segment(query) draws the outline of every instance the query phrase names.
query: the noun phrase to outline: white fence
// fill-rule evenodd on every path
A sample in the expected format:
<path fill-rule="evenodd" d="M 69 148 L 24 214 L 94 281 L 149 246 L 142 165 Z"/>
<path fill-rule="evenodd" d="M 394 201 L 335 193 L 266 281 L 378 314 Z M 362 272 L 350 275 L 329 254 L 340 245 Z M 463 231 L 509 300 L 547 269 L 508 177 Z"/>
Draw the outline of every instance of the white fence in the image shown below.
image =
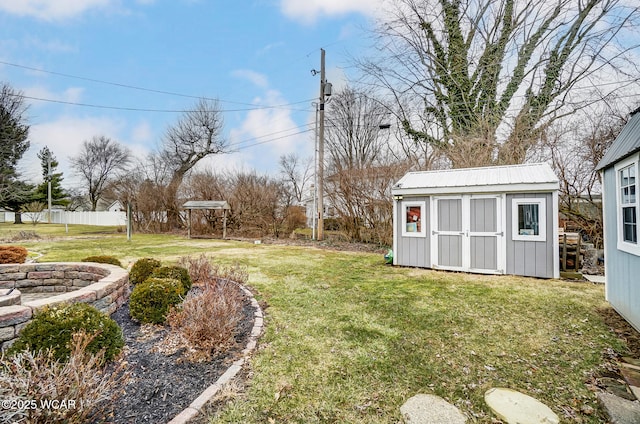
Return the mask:
<path fill-rule="evenodd" d="M 64 211 L 54 210 L 51 213 L 51 223 L 62 224 L 75 224 L 99 226 L 126 226 L 126 212 L 112 212 L 108 211 L 90 212 Z M 45 210 L 36 218 L 39 223 L 48 223 L 48 212 Z M 14 222 L 14 212 L 4 212 L 4 222 Z M 22 213 L 22 222 L 32 222 L 33 213 Z"/>

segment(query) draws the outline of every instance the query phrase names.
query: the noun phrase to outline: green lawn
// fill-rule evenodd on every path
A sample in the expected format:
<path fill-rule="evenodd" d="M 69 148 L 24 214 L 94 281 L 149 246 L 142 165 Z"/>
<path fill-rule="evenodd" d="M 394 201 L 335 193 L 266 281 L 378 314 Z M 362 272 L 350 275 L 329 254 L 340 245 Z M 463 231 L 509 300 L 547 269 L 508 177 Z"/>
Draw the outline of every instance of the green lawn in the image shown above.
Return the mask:
<path fill-rule="evenodd" d="M 206 253 L 215 263 L 238 263 L 248 266 L 251 284 L 259 300 L 266 301 L 266 331 L 251 362 L 251 374 L 246 390 L 232 396 L 224 409 L 210 418 L 212 422 L 341 422 L 384 423 L 400 421 L 399 406 L 408 398 L 418 393 L 434 393 L 459 406 L 472 422 L 491 423 L 491 414 L 483 402 L 484 391 L 492 387 L 509 387 L 539 398 L 569 423 L 580 417 L 585 424 L 603 422 L 597 402 L 585 383 L 604 360 L 602 352 L 609 348 L 624 354 L 624 345 L 610 332 L 596 311 L 605 305 L 603 287 L 591 284 L 504 276 L 482 276 L 385 266 L 382 255 L 331 251 L 310 248 L 212 240 L 189 240 L 176 236 L 136 234 L 129 243 L 124 234 L 105 235 L 85 234 L 63 239 L 45 239 L 17 243 L 43 255 L 39 261 L 76 260 L 92 254 L 112 254 L 126 263 L 148 255 L 170 262 L 183 255 Z M 596 413 L 584 416 L 580 411 L 585 404 L 596 409 Z"/>

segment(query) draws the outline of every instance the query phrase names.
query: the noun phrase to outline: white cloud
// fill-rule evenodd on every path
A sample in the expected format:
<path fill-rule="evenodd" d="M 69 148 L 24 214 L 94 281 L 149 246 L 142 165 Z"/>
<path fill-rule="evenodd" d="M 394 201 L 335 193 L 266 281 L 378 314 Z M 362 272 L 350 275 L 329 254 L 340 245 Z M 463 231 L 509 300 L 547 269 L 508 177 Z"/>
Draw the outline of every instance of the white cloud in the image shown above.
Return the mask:
<path fill-rule="evenodd" d="M 149 123 L 144 120 L 132 129 L 130 138 L 133 143 L 145 144 L 149 144 L 153 139 L 153 132 L 151 127 Z"/>
<path fill-rule="evenodd" d="M 278 160 L 281 155 L 292 152 L 299 152 L 302 157 L 313 153 L 313 136 L 312 131 L 313 125 L 301 126 L 297 125 L 291 116 L 291 110 L 275 108 L 273 109 L 259 109 L 248 112 L 245 119 L 239 128 L 232 129 L 229 136 L 231 148 L 238 151 L 232 155 L 236 162 L 235 167 L 251 163 L 253 168 L 260 172 L 272 172 L 278 170 Z M 263 98 L 257 98 L 253 101 L 258 104 L 275 105 L 288 103 L 277 90 L 269 90 Z"/>
<path fill-rule="evenodd" d="M 30 138 L 31 144 L 30 148 L 25 154 L 20 164 L 20 171 L 26 179 L 33 181 L 41 181 L 41 171 L 39 162 L 36 155 L 43 147 L 48 146 L 60 163 L 59 170 L 63 172 L 65 186 L 71 186 L 77 184 L 78 180 L 74 177 L 69 165 L 69 157 L 76 155 L 80 151 L 83 141 L 88 140 L 95 136 L 105 135 L 119 141 L 114 135 L 121 133 L 124 128 L 124 123 L 103 117 L 96 117 L 82 118 L 67 116 L 62 116 L 56 120 L 40 124 L 35 124 L 30 127 Z"/>
<path fill-rule="evenodd" d="M 266 89 L 268 86 L 268 80 L 266 76 L 257 72 L 250 70 L 244 70 L 236 70 L 232 72 L 232 76 L 250 81 L 251 83 L 260 88 Z"/>
<path fill-rule="evenodd" d="M 75 52 L 77 51 L 77 47 L 66 42 L 55 39 L 44 40 L 40 38 L 33 36 L 29 36 L 22 41 L 24 48 L 30 50 L 35 49 L 44 51 L 52 53 L 64 53 Z"/>
<path fill-rule="evenodd" d="M 111 0 L 15 0 L 0 0 L 0 10 L 14 15 L 34 17 L 41 20 L 50 21 L 62 20 L 72 18 L 80 15 L 91 9 L 102 8 L 110 5 L 115 2 Z"/>
<path fill-rule="evenodd" d="M 384 0 L 308 0 L 304 1 L 296 0 L 281 0 L 280 4 L 282 12 L 287 16 L 293 19 L 299 19 L 306 23 L 315 22 L 319 17 L 328 16 L 344 15 L 350 13 L 360 13 L 365 15 L 374 16 L 377 14 Z"/>
<path fill-rule="evenodd" d="M 36 107 L 49 104 L 49 102 L 45 103 L 38 101 L 38 99 L 44 99 L 63 102 L 77 103 L 81 101 L 84 89 L 80 87 L 71 87 L 60 93 L 56 93 L 43 86 L 37 85 L 35 86 L 27 87 L 22 90 L 28 101 L 32 107 Z"/>

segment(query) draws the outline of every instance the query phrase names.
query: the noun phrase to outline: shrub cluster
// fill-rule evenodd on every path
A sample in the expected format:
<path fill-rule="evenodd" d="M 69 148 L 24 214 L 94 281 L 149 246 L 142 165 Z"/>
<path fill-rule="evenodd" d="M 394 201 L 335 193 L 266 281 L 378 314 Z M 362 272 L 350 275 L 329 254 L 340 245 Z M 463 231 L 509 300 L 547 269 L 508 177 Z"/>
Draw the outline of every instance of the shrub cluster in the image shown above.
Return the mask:
<path fill-rule="evenodd" d="M 179 280 L 183 287 L 183 297 L 191 289 L 192 283 L 190 276 L 188 272 L 184 267 L 178 266 L 160 266 L 162 267 L 155 268 L 151 274 L 150 278 L 161 278 Z"/>
<path fill-rule="evenodd" d="M 125 344 L 122 331 L 116 322 L 90 305 L 82 303 L 76 303 L 68 305 L 46 307 L 35 314 L 32 320 L 21 332 L 18 338 L 8 351 L 10 355 L 26 350 L 34 353 L 50 350 L 54 359 L 60 361 L 67 361 L 70 355 L 72 338 L 75 333 L 82 332 L 95 336 L 86 347 L 87 352 L 94 354 L 104 350 L 104 360 L 109 361 L 117 355 Z"/>
<path fill-rule="evenodd" d="M 126 364 L 122 361 L 107 369 L 101 365 L 105 363 L 104 350 L 94 355 L 88 352 L 88 346 L 95 340 L 95 335 L 89 335 L 83 332 L 77 332 L 73 337 L 69 359 L 65 362 L 56 361 L 51 351 L 42 351 L 36 354 L 29 351 L 19 352 L 12 356 L 3 356 L 0 360 L 0 398 L 7 400 L 24 400 L 35 401 L 39 407 L 43 401 L 60 400 L 76 400 L 74 407 L 64 408 L 33 408 L 33 404 L 26 402 L 18 403 L 16 408 L 1 408 L 0 413 L 0 422 L 5 423 L 14 422 L 37 423 L 67 423 L 106 422 L 117 397 L 128 378 L 125 368 Z"/>
<path fill-rule="evenodd" d="M 0 264 L 7 264 L 24 263 L 26 260 L 28 254 L 27 250 L 23 247 L 20 246 L 4 245 L 0 247 Z"/>
<path fill-rule="evenodd" d="M 170 308 L 182 302 L 183 298 L 184 289 L 179 280 L 162 278 L 148 278 L 147 280 L 135 286 L 130 296 L 130 316 L 142 323 L 150 323 L 159 324 L 164 322 L 168 313 Z"/>
<path fill-rule="evenodd" d="M 129 273 L 129 280 L 131 284 L 138 284 L 144 282 L 148 278 L 149 278 L 155 269 L 160 267 L 161 265 L 160 261 L 152 258 L 142 258 L 135 262 L 132 267 Z"/>
<path fill-rule="evenodd" d="M 90 262 L 108 264 L 115 265 L 121 267 L 122 267 L 121 261 L 112 256 L 103 255 L 99 255 L 97 256 L 90 256 L 83 259 L 82 258 L 82 262 Z"/>

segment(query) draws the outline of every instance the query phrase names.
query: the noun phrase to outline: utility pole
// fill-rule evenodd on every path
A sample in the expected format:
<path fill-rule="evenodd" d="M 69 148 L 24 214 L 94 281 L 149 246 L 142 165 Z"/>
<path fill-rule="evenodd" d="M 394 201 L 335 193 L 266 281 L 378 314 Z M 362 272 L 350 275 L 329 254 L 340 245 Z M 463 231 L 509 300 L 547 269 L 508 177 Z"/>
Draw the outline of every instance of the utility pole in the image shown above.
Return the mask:
<path fill-rule="evenodd" d="M 49 150 L 48 153 L 47 159 L 48 165 L 48 170 L 47 174 L 48 186 L 48 222 L 50 225 L 52 221 L 51 217 L 52 209 L 52 190 L 51 163 L 51 153 Z"/>
<path fill-rule="evenodd" d="M 317 216 L 318 216 L 317 209 L 317 191 L 318 177 L 317 173 L 318 153 L 318 120 L 319 104 L 315 102 L 311 103 L 315 108 L 315 119 L 314 142 L 314 172 L 313 195 L 312 222 L 312 240 L 316 240 Z"/>
<path fill-rule="evenodd" d="M 321 49 L 320 92 L 319 101 L 319 120 L 318 143 L 318 202 L 317 206 L 318 217 L 317 240 L 322 241 L 324 237 L 324 151 L 324 121 L 325 95 L 330 94 L 331 85 L 326 82 L 325 69 L 325 50 Z"/>

